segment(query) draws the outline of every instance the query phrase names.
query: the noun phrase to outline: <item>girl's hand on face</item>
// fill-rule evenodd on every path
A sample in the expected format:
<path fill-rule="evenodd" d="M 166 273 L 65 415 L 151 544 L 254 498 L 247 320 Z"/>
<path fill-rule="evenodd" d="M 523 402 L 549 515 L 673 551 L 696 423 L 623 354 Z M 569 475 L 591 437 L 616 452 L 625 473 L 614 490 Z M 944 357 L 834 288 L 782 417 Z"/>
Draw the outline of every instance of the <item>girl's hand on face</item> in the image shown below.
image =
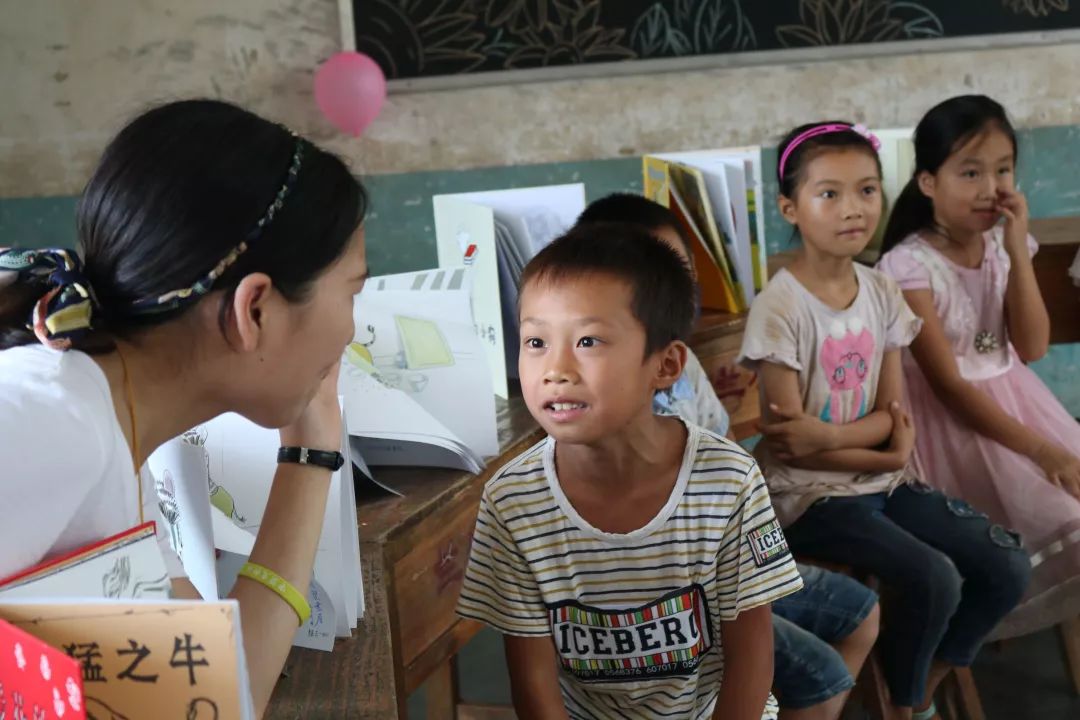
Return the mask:
<path fill-rule="evenodd" d="M 1028 257 L 1027 238 L 1029 230 L 1029 212 L 1026 198 L 1022 192 L 1014 191 L 998 190 L 996 202 L 996 207 L 1005 220 L 1004 231 L 1004 241 L 1006 250 L 1012 255 L 1019 252 L 1024 257 Z"/>

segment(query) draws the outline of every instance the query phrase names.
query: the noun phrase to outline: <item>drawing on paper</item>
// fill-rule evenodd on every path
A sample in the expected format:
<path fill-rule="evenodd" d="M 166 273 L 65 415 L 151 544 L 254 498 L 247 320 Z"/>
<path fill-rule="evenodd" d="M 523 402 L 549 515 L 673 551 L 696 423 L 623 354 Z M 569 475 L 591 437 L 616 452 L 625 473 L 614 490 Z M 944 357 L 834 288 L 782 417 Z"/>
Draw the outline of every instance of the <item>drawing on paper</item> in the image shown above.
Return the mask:
<path fill-rule="evenodd" d="M 403 350 L 404 366 L 411 370 L 416 370 L 452 366 L 455 361 L 451 349 L 437 323 L 429 320 L 399 315 L 395 315 L 394 319 L 397 327 Z"/>
<path fill-rule="evenodd" d="M 102 589 L 105 597 L 117 599 L 121 598 L 160 597 L 169 593 L 170 585 L 167 573 L 157 578 L 148 578 L 132 577 L 130 558 L 125 555 L 116 559 L 112 568 L 102 577 Z"/>
<path fill-rule="evenodd" d="M 179 525 L 180 510 L 176 499 L 175 485 L 170 471 L 166 469 L 159 478 L 155 478 L 155 486 L 159 500 L 158 505 L 162 517 L 169 527 L 170 543 L 175 551 L 182 556 L 183 543 Z"/>
<path fill-rule="evenodd" d="M 374 325 L 368 324 L 366 328 L 371 338 L 365 341 L 359 340 L 355 340 L 348 345 L 346 349 L 346 358 L 354 365 L 365 372 L 374 375 L 377 373 L 370 347 L 376 342 L 376 333 Z"/>
<path fill-rule="evenodd" d="M 422 393 L 428 386 L 430 379 L 425 373 L 418 371 L 454 366 L 455 360 L 452 349 L 435 321 L 403 315 L 393 315 L 396 342 L 393 352 L 374 354 L 372 350 L 376 341 L 376 328 L 369 324 L 366 328 L 369 337 L 364 340 L 356 340 L 347 346 L 345 353 L 347 371 L 359 371 L 371 376 L 385 386 L 414 394 Z"/>
<path fill-rule="evenodd" d="M 210 455 L 205 449 L 207 437 L 207 429 L 203 426 L 197 426 L 182 434 L 182 440 L 187 444 L 202 448 L 204 453 L 206 472 L 206 477 L 209 489 L 210 503 L 240 527 L 245 525 L 246 519 L 238 510 L 234 499 L 227 489 L 214 481 L 210 469 Z"/>

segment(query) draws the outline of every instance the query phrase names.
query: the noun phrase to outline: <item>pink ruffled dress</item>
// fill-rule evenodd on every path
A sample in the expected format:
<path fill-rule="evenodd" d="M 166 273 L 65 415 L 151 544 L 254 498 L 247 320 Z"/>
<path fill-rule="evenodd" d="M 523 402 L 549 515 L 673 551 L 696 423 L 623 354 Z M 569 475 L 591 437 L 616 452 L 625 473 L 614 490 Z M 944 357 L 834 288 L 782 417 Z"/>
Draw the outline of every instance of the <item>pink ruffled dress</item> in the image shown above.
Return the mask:
<path fill-rule="evenodd" d="M 1035 463 L 971 429 L 937 398 L 910 352 L 905 349 L 903 363 L 907 398 L 916 428 L 915 466 L 923 481 L 966 500 L 996 521 L 1021 533 L 1033 565 L 1033 579 L 1025 599 L 994 633 L 999 638 L 1026 634 L 1080 614 L 1080 502 L 1050 483 Z M 961 375 L 994 399 L 1003 410 L 1028 427 L 1074 453 L 1080 454 L 1080 427 L 1036 374 L 1020 360 L 1008 339 L 1004 314 L 1004 300 L 1011 260 L 1002 246 L 1000 227 L 985 234 L 985 254 L 980 268 L 965 268 L 955 264 L 919 236 L 910 236 L 883 257 L 878 268 L 895 279 L 902 290 L 931 289 L 934 305 L 949 340 Z M 1033 256 L 1038 245 L 1029 237 L 1029 250 Z"/>

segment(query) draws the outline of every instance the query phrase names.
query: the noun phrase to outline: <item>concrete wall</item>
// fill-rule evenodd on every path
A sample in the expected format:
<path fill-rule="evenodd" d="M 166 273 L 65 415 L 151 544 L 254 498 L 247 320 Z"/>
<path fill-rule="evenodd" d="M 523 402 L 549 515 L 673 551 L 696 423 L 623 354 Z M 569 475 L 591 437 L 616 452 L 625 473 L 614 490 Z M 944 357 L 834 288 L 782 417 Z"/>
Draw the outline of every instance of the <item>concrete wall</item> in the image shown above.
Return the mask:
<path fill-rule="evenodd" d="M 799 63 L 393 94 L 380 118 L 359 141 L 339 135 L 319 116 L 311 96 L 311 75 L 319 63 L 340 47 L 338 0 L 92 0 L 0 0 L 0 197 L 63 196 L 77 194 L 102 146 L 124 120 L 149 103 L 178 97 L 209 96 L 233 100 L 302 131 L 347 156 L 359 172 L 376 174 L 632 156 L 651 151 L 742 144 L 772 138 L 798 122 L 821 117 L 848 117 L 879 126 L 911 125 L 928 106 L 947 95 L 967 91 L 987 92 L 1004 102 L 1022 127 L 1080 124 L 1080 44 L 923 53 L 869 59 Z"/>

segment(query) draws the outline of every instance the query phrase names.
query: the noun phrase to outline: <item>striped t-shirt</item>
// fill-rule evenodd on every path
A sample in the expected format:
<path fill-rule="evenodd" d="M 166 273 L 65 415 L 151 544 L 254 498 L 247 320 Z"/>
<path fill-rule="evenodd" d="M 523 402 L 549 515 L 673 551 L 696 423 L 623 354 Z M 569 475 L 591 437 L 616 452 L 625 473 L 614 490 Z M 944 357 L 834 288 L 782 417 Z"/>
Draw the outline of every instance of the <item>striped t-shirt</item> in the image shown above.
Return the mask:
<path fill-rule="evenodd" d="M 462 616 L 479 620 L 508 635 L 553 637 L 559 659 L 564 702 L 571 718 L 708 718 L 713 709 L 724 667 L 719 622 L 734 620 L 740 612 L 768 603 L 801 588 L 801 581 L 773 512 L 764 481 L 752 457 L 730 442 L 691 424 L 681 469 L 669 501 L 646 526 L 626 534 L 607 534 L 584 522 L 561 491 L 554 467 L 555 441 L 548 437 L 495 474 L 485 487 L 458 610 Z M 777 704 L 770 695 L 763 718 L 775 718 Z"/>

